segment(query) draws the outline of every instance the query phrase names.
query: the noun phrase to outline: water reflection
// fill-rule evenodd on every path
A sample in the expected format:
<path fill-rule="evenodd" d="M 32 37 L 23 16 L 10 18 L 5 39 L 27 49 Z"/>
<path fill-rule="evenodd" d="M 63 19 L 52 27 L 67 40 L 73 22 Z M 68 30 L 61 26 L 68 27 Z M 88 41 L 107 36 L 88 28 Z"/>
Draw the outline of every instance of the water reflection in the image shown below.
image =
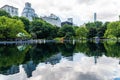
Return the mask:
<path fill-rule="evenodd" d="M 19 51 L 19 50 L 16 45 L 11 45 L 7 46 L 1 45 L 0 48 L 0 74 L 4 74 L 9 75 L 10 74 L 14 74 L 18 72 L 19 72 L 19 67 L 18 69 L 19 64 L 22 64 L 24 60 L 24 57 L 29 49 L 29 46 L 26 46 L 26 48 L 24 48 L 24 50 Z"/>
<path fill-rule="evenodd" d="M 98 43 L 90 42 L 82 41 L 84 42 L 77 42 L 73 44 L 73 42 L 71 43 L 65 42 L 67 43 L 53 43 L 26 45 L 9 45 L 3 46 L 5 45 L 0 45 L 0 80 L 17 80 L 15 79 L 22 80 L 57 80 L 55 79 L 62 80 L 111 80 L 120 79 L 120 64 L 120 53 L 119 51 L 120 47 L 120 43 L 114 43 L 105 41 L 103 42 Z"/>
<path fill-rule="evenodd" d="M 77 53 L 73 57 L 73 61 L 69 61 L 64 58 L 60 61 L 61 62 L 53 66 L 49 64 L 39 64 L 36 69 L 33 73 L 33 77 L 30 78 L 30 80 L 34 80 L 32 79 L 39 80 L 53 80 L 51 79 L 60 80 L 113 80 L 113 78 L 118 77 L 119 77 L 120 74 L 119 69 L 120 71 L 120 66 L 118 65 L 117 64 L 118 60 L 116 59 L 108 58 L 104 56 L 103 55 L 100 59 L 99 57 L 99 63 L 96 65 L 93 64 L 93 57 L 86 57 L 85 55 Z"/>

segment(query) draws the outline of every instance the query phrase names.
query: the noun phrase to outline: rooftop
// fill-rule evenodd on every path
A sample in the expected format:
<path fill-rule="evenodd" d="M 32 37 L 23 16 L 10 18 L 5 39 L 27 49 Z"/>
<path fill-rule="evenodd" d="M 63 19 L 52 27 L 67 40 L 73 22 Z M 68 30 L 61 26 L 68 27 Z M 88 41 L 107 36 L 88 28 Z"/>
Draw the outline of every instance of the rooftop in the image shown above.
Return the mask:
<path fill-rule="evenodd" d="M 19 8 L 17 8 L 9 5 L 5 5 L 2 7 L 1 8 L 7 7 L 11 7 L 17 9 Z"/>

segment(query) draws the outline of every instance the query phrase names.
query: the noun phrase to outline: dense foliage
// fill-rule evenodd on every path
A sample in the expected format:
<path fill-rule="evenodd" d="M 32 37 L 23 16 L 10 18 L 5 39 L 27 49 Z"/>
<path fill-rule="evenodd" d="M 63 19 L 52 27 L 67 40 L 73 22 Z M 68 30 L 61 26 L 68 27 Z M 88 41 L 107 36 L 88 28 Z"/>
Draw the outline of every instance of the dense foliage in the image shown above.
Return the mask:
<path fill-rule="evenodd" d="M 65 37 L 67 39 L 71 39 L 69 38 L 75 36 L 75 29 L 74 31 L 73 26 L 65 24 L 66 25 L 64 25 L 60 28 L 58 33 L 59 37 Z"/>
<path fill-rule="evenodd" d="M 12 17 L 10 15 L 10 14 L 5 11 L 1 9 L 0 10 L 0 16 Z"/>
<path fill-rule="evenodd" d="M 116 38 L 120 37 L 120 22 L 118 21 L 114 22 L 112 22 L 108 24 L 107 29 L 104 36 L 106 37 L 104 38 L 111 38 L 115 37 Z"/>
<path fill-rule="evenodd" d="M 24 29 L 24 24 L 19 20 L 13 19 L 3 16 L 1 17 L 0 18 L 0 39 L 7 39 L 5 40 L 9 39 L 22 38 L 30 38 L 30 36 Z"/>
<path fill-rule="evenodd" d="M 23 17 L 19 17 L 17 16 L 11 17 L 9 13 L 5 12 L 4 10 L 0 10 L 0 39 L 2 40 L 13 39 L 20 38 L 24 39 L 27 38 L 31 38 L 29 37 L 36 39 L 52 39 L 56 38 L 58 39 L 60 38 L 69 40 L 70 39 L 76 38 L 79 39 L 89 39 L 97 37 L 102 38 L 119 39 L 120 35 L 120 21 L 111 22 L 107 22 L 103 23 L 101 21 L 91 22 L 85 23 L 84 25 L 75 27 L 77 26 L 66 25 L 66 24 L 60 27 L 55 26 L 50 24 L 38 17 L 39 18 L 34 18 L 33 21 L 29 21 L 27 18 Z"/>
<path fill-rule="evenodd" d="M 57 27 L 50 24 L 40 19 L 38 20 L 39 19 L 32 21 L 31 24 L 30 28 L 30 32 L 34 38 L 41 39 L 51 39 L 56 37 L 57 36 L 56 32 L 57 34 Z"/>
<path fill-rule="evenodd" d="M 77 37 L 82 39 L 87 38 L 88 31 L 86 27 L 84 26 L 82 26 L 77 29 L 76 30 L 76 35 Z"/>

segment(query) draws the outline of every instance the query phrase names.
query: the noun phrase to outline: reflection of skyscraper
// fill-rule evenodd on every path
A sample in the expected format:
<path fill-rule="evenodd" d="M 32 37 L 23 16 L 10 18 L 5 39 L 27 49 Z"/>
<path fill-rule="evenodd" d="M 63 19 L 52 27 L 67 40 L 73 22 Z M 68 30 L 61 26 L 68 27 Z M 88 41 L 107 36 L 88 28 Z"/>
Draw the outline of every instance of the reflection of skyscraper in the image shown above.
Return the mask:
<path fill-rule="evenodd" d="M 95 12 L 94 14 L 94 22 L 96 22 L 97 18 L 97 14 Z"/>
<path fill-rule="evenodd" d="M 51 63 L 53 65 L 60 62 L 60 61 L 62 57 L 61 53 L 57 53 L 59 54 L 54 55 L 45 61 L 45 63 Z"/>
<path fill-rule="evenodd" d="M 73 61 L 73 56 L 68 56 L 70 57 L 65 57 L 67 60 L 72 61 Z"/>
<path fill-rule="evenodd" d="M 19 72 L 19 66 L 14 65 L 12 66 L 7 70 L 3 71 L 0 71 L 1 74 L 8 75 L 14 74 Z"/>
<path fill-rule="evenodd" d="M 27 77 L 31 77 L 32 76 L 32 72 L 36 69 L 36 65 L 32 62 L 34 61 L 29 61 L 28 63 L 23 65 L 23 67 L 27 75 Z"/>
<path fill-rule="evenodd" d="M 97 56 L 94 56 L 94 63 L 97 64 Z"/>

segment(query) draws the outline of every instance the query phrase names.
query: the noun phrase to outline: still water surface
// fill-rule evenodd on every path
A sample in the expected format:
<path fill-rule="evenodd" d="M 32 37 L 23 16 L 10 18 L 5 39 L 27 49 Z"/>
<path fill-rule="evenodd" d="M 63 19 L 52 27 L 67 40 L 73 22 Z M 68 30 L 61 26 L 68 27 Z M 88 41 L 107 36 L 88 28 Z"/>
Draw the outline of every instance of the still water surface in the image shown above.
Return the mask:
<path fill-rule="evenodd" d="M 21 45 L 0 45 L 0 80 L 120 80 L 120 43 L 113 42 L 109 41 L 106 41 L 98 43 L 90 42 L 80 42 L 72 43 L 74 42 L 56 43 L 48 43 L 41 44 Z"/>

